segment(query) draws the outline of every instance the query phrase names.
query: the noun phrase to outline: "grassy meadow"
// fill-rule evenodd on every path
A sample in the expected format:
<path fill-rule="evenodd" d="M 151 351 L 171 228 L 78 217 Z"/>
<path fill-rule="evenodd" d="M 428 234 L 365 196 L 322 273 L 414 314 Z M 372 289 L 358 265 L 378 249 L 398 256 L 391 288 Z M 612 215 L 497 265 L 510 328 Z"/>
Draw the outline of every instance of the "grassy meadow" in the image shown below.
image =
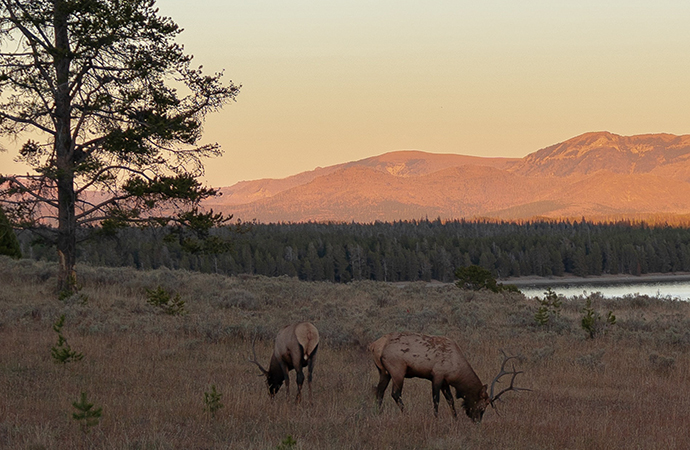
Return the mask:
<path fill-rule="evenodd" d="M 590 340 L 580 326 L 585 298 L 566 300 L 545 326 L 535 323 L 538 302 L 519 294 L 464 291 L 450 285 L 411 284 L 399 286 L 378 282 L 354 282 L 346 285 L 302 282 L 292 278 L 230 277 L 166 270 L 138 271 L 127 268 L 78 267 L 82 294 L 60 301 L 54 295 L 56 266 L 48 263 L 0 258 L 0 448 L 5 449 L 436 449 L 690 449 L 690 303 L 636 296 L 610 300 L 593 297 L 593 306 L 603 317 L 611 309 L 618 322 Z M 387 390 L 381 413 L 374 405 L 374 389 L 379 377 L 365 346 L 386 332 L 403 330 L 447 335 L 457 341 L 482 381 L 489 384 L 501 365 L 501 350 L 520 355 L 518 384 L 533 391 L 505 393 L 497 411 L 488 409 L 481 424 L 475 425 L 462 413 L 454 421 L 444 398 L 434 419 L 429 380 L 406 379 L 403 395 L 407 410 L 401 414 Z M 312 401 L 294 405 L 294 371 L 290 401 L 282 389 L 273 401 L 257 368 L 248 362 L 253 337 L 257 335 L 256 352 L 261 364 L 268 365 L 274 335 L 286 323 L 309 320 L 319 328 L 322 340 L 316 361 Z M 184 300 L 185 315 L 172 315 L 148 303 L 146 290 L 160 287 Z M 84 354 L 81 360 L 58 365 L 50 354 L 59 337 L 52 326 L 63 313 L 66 317 L 61 333 L 74 351 Z M 98 425 L 83 428 L 72 416 L 82 391 L 103 412 Z M 221 395 L 222 407 L 212 417 L 203 398 L 213 385 Z"/>

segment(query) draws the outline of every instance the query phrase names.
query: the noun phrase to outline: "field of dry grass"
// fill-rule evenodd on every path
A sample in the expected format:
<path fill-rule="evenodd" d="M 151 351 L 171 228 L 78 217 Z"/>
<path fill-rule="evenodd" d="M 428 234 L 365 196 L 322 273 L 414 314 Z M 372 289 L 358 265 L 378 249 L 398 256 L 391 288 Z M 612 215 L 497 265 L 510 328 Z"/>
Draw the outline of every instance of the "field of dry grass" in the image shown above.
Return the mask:
<path fill-rule="evenodd" d="M 165 270 L 139 272 L 129 269 L 78 267 L 83 296 L 57 301 L 54 294 L 55 267 L 50 264 L 0 259 L 0 448 L 7 449 L 356 449 L 690 449 L 690 303 L 637 296 L 612 300 L 594 298 L 594 305 L 602 314 L 612 309 L 618 322 L 597 339 L 588 339 L 580 326 L 584 298 L 565 301 L 560 315 L 547 326 L 537 326 L 534 319 L 538 303 L 519 294 L 478 293 L 420 283 L 400 287 L 374 282 L 359 282 L 346 285 L 301 282 L 291 278 L 235 278 Z M 533 391 L 506 394 L 497 411 L 488 410 L 481 425 L 475 425 L 463 414 L 455 421 L 442 398 L 438 418 L 432 415 L 431 386 L 427 380 L 406 380 L 404 392 L 405 414 L 399 411 L 387 391 L 382 412 L 375 408 L 373 390 L 378 377 L 365 345 L 385 332 L 408 330 L 448 335 L 458 342 L 481 379 L 490 383 L 501 362 L 500 348 L 521 356 L 519 383 Z M 260 362 L 268 363 L 274 334 L 287 322 L 309 319 L 320 329 L 322 340 L 315 367 L 313 403 L 286 401 L 284 389 L 272 401 L 256 367 L 247 361 L 253 335 L 258 336 L 256 348 Z M 174 317 L 147 303 L 146 290 L 160 286 L 184 300 L 187 314 Z M 66 319 L 62 332 L 73 349 L 84 354 L 83 361 L 55 364 L 50 351 L 58 339 L 52 325 L 62 313 Z M 85 434 L 71 415 L 82 391 L 102 412 L 101 422 Z M 214 385 L 222 395 L 222 407 L 213 418 L 205 409 L 204 394 Z"/>

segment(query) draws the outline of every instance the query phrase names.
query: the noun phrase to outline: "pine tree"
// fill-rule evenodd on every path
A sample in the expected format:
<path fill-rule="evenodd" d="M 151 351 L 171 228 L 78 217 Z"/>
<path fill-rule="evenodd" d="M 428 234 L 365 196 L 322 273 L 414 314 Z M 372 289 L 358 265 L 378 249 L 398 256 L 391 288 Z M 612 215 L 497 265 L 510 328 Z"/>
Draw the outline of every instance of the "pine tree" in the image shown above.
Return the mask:
<path fill-rule="evenodd" d="M 17 259 L 22 257 L 21 248 L 13 229 L 2 208 L 0 208 L 0 255 L 6 255 Z"/>
<path fill-rule="evenodd" d="M 29 175 L 0 175 L 0 196 L 15 226 L 39 230 L 44 238 L 57 247 L 59 265 L 58 291 L 74 292 L 76 288 L 76 245 L 90 225 L 98 223 L 110 231 L 127 224 L 174 225 L 178 232 L 193 228 L 203 239 L 211 227 L 224 223 L 228 219 L 211 211 L 203 213 L 198 209 L 199 201 L 216 194 L 215 190 L 203 187 L 197 179 L 202 175 L 204 158 L 221 155 L 218 144 L 199 145 L 204 117 L 235 98 L 240 88 L 231 83 L 223 85 L 220 74 L 207 75 L 191 66 L 191 58 L 175 40 L 182 30 L 169 18 L 160 16 L 153 0 L 3 0 L 0 4 L 0 43 L 5 49 L 0 58 L 0 136 L 23 139 L 26 131 L 42 140 L 25 140 L 17 159 L 34 169 Z M 88 196 L 91 191 L 99 191 L 98 202 Z"/>

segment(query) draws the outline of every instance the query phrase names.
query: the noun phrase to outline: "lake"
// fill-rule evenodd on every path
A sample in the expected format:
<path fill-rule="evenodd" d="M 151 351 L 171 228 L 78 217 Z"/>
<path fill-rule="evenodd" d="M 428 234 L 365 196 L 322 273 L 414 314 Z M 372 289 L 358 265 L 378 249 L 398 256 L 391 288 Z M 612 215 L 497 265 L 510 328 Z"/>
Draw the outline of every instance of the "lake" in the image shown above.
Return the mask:
<path fill-rule="evenodd" d="M 544 296 L 544 292 L 549 287 L 558 294 L 570 297 L 581 295 L 587 296 L 592 293 L 599 292 L 605 297 L 609 298 L 635 294 L 684 300 L 690 300 L 690 276 L 685 275 L 677 276 L 662 276 L 632 277 L 619 278 L 615 277 L 590 279 L 559 279 L 519 280 L 505 281 L 505 284 L 515 284 L 527 297 Z"/>

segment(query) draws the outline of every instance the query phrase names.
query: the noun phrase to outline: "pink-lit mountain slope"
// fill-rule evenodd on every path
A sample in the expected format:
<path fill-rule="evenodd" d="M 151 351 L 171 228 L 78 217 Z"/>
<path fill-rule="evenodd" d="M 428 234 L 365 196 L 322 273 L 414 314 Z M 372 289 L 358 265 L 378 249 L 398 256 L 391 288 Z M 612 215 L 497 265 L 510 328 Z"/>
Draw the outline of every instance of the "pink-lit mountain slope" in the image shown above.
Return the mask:
<path fill-rule="evenodd" d="M 231 186 L 221 188 L 222 197 L 213 201 L 219 205 L 233 205 L 244 204 L 270 197 L 292 188 L 306 184 L 319 177 L 324 176 L 343 169 L 354 167 L 365 167 L 402 177 L 407 177 L 424 175 L 448 168 L 473 164 L 501 168 L 505 168 L 520 160 L 508 158 L 484 158 L 471 156 L 450 154 L 435 154 L 418 151 L 397 151 L 357 161 L 316 169 L 281 179 L 264 179 L 239 182 Z"/>
<path fill-rule="evenodd" d="M 586 175 L 602 170 L 623 174 L 639 174 L 643 173 L 674 174 L 679 178 L 688 180 L 690 165 L 690 135 L 678 136 L 667 134 L 653 134 L 633 136 L 621 136 L 606 132 L 587 133 L 543 149 L 528 155 L 513 166 L 510 170 L 521 175 L 550 175 L 562 177 L 573 175 Z"/>
<path fill-rule="evenodd" d="M 205 206 L 233 214 L 244 221 L 257 220 L 261 222 L 340 221 L 370 222 L 440 217 L 444 219 L 490 217 L 509 220 L 539 217 L 604 217 L 608 219 L 655 214 L 690 214 L 690 137 L 661 134 L 624 137 L 605 132 L 588 133 L 538 151 L 520 159 L 475 157 L 460 155 L 440 155 L 415 151 L 395 152 L 303 173 L 281 180 L 263 180 L 244 182 L 222 189 L 225 195 L 208 202 Z"/>

